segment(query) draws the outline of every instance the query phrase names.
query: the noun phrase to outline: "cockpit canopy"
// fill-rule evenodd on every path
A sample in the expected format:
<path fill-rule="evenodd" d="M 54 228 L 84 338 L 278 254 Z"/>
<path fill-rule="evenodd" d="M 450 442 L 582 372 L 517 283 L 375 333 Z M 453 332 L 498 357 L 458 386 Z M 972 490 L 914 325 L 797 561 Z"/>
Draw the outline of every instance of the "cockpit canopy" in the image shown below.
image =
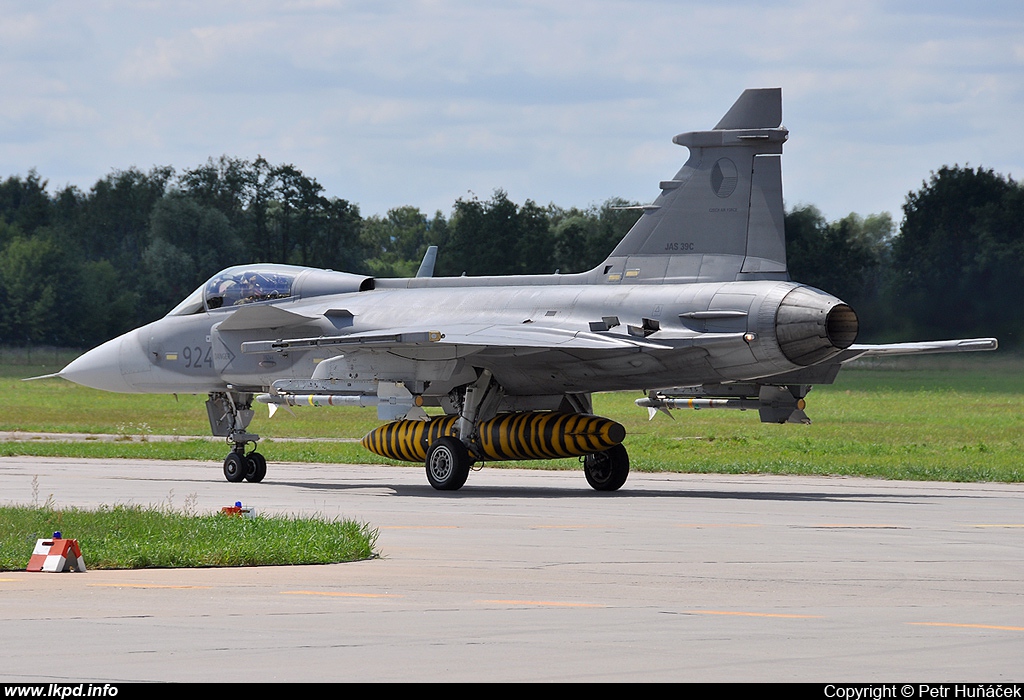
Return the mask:
<path fill-rule="evenodd" d="M 236 306 L 256 302 L 287 298 L 291 296 L 295 275 L 289 272 L 277 271 L 261 268 L 232 268 L 215 276 L 206 284 L 204 297 L 206 308 L 210 310 L 228 306 Z"/>
<path fill-rule="evenodd" d="M 215 275 L 170 311 L 168 315 L 187 315 L 220 309 L 228 309 L 246 304 L 312 297 L 329 294 L 339 294 L 370 290 L 374 288 L 374 278 L 348 273 L 278 264 L 254 264 L 229 268 Z"/>

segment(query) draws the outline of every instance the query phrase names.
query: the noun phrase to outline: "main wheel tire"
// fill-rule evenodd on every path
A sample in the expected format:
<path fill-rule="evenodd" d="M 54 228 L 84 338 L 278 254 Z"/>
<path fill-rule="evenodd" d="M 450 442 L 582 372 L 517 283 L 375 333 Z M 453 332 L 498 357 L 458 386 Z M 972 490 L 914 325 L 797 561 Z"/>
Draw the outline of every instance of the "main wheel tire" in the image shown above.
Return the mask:
<path fill-rule="evenodd" d="M 426 459 L 426 474 L 429 482 L 434 489 L 445 491 L 452 491 L 460 489 L 466 482 L 473 461 L 467 449 L 460 440 L 454 437 L 446 436 L 440 438 L 431 445 L 427 452 Z"/>
<path fill-rule="evenodd" d="M 224 461 L 223 470 L 225 478 L 230 482 L 235 483 L 241 482 L 246 477 L 249 467 L 244 456 L 236 452 L 230 452 Z"/>
<path fill-rule="evenodd" d="M 261 454 L 257 452 L 252 452 L 246 456 L 247 472 L 245 476 L 246 480 L 252 483 L 259 483 L 265 478 L 267 471 L 267 463 L 265 457 Z"/>
<path fill-rule="evenodd" d="M 619 489 L 626 481 L 629 471 L 629 458 L 625 447 L 620 444 L 613 447 L 606 451 L 588 455 L 584 459 L 584 469 L 586 478 L 591 487 L 599 491 L 614 491 Z"/>

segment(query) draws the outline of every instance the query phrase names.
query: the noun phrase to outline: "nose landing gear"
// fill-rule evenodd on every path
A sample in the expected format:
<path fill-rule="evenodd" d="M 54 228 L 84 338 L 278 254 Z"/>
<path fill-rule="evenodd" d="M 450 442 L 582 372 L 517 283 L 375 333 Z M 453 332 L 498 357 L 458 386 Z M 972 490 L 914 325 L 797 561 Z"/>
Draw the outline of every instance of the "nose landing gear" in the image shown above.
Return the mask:
<path fill-rule="evenodd" d="M 251 408 L 253 395 L 249 393 L 217 392 L 211 394 L 206 404 L 212 432 L 216 436 L 224 436 L 234 446 L 223 462 L 223 472 L 227 482 L 238 483 L 244 480 L 253 483 L 261 482 L 265 478 L 267 471 L 267 462 L 264 456 L 254 449 L 260 436 L 245 431 L 255 413 Z M 253 450 L 247 454 L 245 450 L 248 444 L 253 445 Z"/>

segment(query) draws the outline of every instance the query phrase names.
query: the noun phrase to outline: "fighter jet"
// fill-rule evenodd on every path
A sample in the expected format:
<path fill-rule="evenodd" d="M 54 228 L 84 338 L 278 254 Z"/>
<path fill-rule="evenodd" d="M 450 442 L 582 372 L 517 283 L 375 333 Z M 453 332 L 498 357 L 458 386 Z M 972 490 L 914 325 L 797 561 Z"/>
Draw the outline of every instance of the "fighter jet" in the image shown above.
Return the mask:
<path fill-rule="evenodd" d="M 622 424 L 591 414 L 593 392 L 629 390 L 645 393 L 636 403 L 653 413 L 682 407 L 752 409 L 766 422 L 807 422 L 804 399 L 812 385 L 831 383 L 844 363 L 865 356 L 996 349 L 992 338 L 889 345 L 856 345 L 858 318 L 852 307 L 826 292 L 791 281 L 787 270 L 780 159 L 789 132 L 782 125 L 781 88 L 746 90 L 713 129 L 679 134 L 672 141 L 689 149 L 689 158 L 675 176 L 660 183 L 661 192 L 602 264 L 587 272 L 572 274 L 438 278 L 432 274 L 436 250 L 429 251 L 415 278 L 393 279 L 277 264 L 242 265 L 219 272 L 159 320 L 104 343 L 70 363 L 56 375 L 85 386 L 116 392 L 206 393 L 210 428 L 231 446 L 222 466 L 227 481 L 262 481 L 268 462 L 256 449 L 258 435 L 248 432 L 255 402 L 278 406 L 373 406 L 385 424 L 364 437 L 363 446 L 384 457 L 424 463 L 428 482 L 438 490 L 459 490 L 475 462 L 582 457 L 587 481 L 596 490 L 615 491 L 625 483 L 630 468 Z"/>

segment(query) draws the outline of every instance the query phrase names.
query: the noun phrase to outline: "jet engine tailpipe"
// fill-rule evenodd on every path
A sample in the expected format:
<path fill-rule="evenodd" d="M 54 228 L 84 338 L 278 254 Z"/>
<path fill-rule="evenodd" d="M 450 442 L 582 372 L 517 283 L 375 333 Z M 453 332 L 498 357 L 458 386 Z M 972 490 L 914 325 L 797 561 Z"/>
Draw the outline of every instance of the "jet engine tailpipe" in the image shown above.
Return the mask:
<path fill-rule="evenodd" d="M 794 364 L 808 366 L 829 358 L 850 347 L 856 340 L 859 328 L 858 317 L 851 307 L 834 297 L 811 287 L 797 287 L 784 297 L 776 312 L 776 335 L 783 354 Z"/>

